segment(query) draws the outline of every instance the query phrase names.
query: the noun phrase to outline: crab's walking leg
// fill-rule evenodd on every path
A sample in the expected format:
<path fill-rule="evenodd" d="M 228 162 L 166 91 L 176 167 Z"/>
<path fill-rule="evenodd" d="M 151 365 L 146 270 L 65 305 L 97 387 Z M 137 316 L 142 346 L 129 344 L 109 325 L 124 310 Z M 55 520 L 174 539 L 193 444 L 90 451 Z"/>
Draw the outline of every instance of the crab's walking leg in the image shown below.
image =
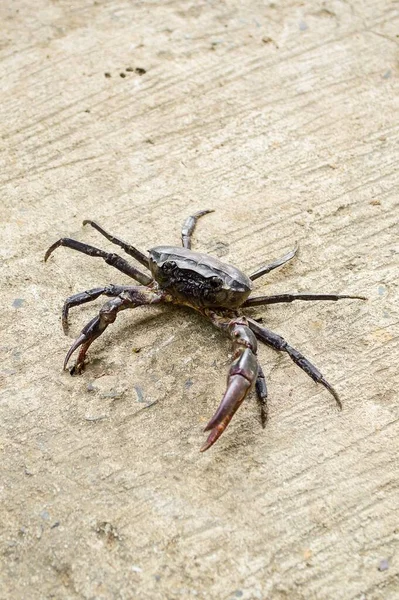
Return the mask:
<path fill-rule="evenodd" d="M 71 374 L 80 373 L 84 367 L 84 363 L 87 351 L 91 344 L 96 339 L 103 333 L 110 323 L 114 322 L 118 313 L 122 310 L 143 305 L 153 304 L 161 302 L 164 298 L 162 294 L 157 294 L 145 287 L 138 286 L 129 290 L 125 290 L 118 296 L 106 302 L 100 310 L 98 315 L 91 320 L 82 330 L 80 335 L 71 346 L 66 356 L 64 363 L 64 370 L 73 352 L 81 346 L 75 366 L 71 369 Z"/>
<path fill-rule="evenodd" d="M 109 253 L 90 245 L 68 238 L 62 238 L 54 243 L 47 251 L 44 258 L 45 262 L 47 260 L 54 250 L 60 246 L 65 246 L 90 256 L 103 258 L 106 263 L 114 267 L 123 273 L 131 277 L 144 285 L 148 285 L 153 281 L 152 278 L 138 270 L 137 268 L 130 264 L 124 259 L 118 255 L 113 253 Z"/>
<path fill-rule="evenodd" d="M 255 280 L 260 277 L 279 267 L 283 265 L 293 258 L 296 254 L 298 250 L 298 245 L 293 250 L 287 253 L 287 254 L 271 263 L 260 268 L 250 276 L 250 280 Z"/>
<path fill-rule="evenodd" d="M 342 404 L 337 393 L 331 385 L 326 380 L 320 371 L 307 359 L 297 350 L 289 345 L 284 338 L 268 329 L 262 327 L 255 321 L 253 319 L 247 318 L 249 325 L 251 329 L 259 339 L 276 350 L 286 352 L 294 362 L 296 364 L 310 377 L 316 382 L 322 384 L 334 397 L 339 408 L 342 409 Z"/>
<path fill-rule="evenodd" d="M 256 381 L 255 387 L 258 400 L 260 406 L 261 418 L 261 423 L 263 428 L 265 427 L 268 418 L 267 395 L 268 397 L 267 388 L 265 377 L 262 368 L 258 363 L 258 375 Z"/>
<path fill-rule="evenodd" d="M 141 252 L 133 246 L 114 236 L 106 231 L 99 225 L 95 222 L 91 220 L 84 220 L 83 225 L 89 224 L 101 234 L 111 242 L 117 245 L 123 249 L 127 254 L 131 256 L 137 260 L 143 265 L 149 269 L 149 262 L 148 257 Z"/>
<path fill-rule="evenodd" d="M 216 412 L 206 426 L 204 431 L 210 431 L 208 438 L 200 451 L 205 451 L 214 444 L 224 431 L 257 379 L 259 366 L 256 355 L 257 347 L 256 339 L 249 327 L 245 318 L 240 318 L 230 321 L 223 320 L 215 314 L 209 314 L 213 323 L 221 329 L 227 330 L 233 342 L 233 360 L 228 374 L 226 391 Z"/>
<path fill-rule="evenodd" d="M 69 308 L 93 301 L 101 295 L 115 297 L 126 291 L 128 292 L 136 288 L 129 286 L 120 286 L 112 284 L 107 286 L 95 288 L 72 295 L 65 300 L 62 311 L 62 324 L 65 335 L 67 335 L 69 327 L 68 322 Z"/>
<path fill-rule="evenodd" d="M 184 248 L 191 249 L 191 237 L 197 222 L 200 217 L 215 211 L 211 210 L 202 210 L 187 218 L 184 222 L 182 228 L 181 234 L 182 244 Z"/>
<path fill-rule="evenodd" d="M 243 307 L 257 306 L 278 303 L 289 303 L 297 300 L 308 301 L 321 301 L 319 300 L 337 301 L 341 299 L 357 299 L 366 300 L 366 298 L 362 296 L 327 294 L 309 294 L 300 293 L 296 294 L 284 294 L 272 296 L 263 296 L 248 298 L 242 306 Z"/>

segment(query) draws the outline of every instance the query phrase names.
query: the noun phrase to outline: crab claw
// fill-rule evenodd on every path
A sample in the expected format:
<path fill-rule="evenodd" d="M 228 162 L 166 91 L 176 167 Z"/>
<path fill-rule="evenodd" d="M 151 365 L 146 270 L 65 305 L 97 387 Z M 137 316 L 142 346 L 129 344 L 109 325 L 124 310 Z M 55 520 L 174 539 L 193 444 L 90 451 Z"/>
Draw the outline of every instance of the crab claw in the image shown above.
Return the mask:
<path fill-rule="evenodd" d="M 229 377 L 228 386 L 224 396 L 216 412 L 203 431 L 212 431 L 201 448 L 201 452 L 205 451 L 213 445 L 221 435 L 242 403 L 251 387 L 252 383 L 240 375 L 234 375 Z"/>
<path fill-rule="evenodd" d="M 222 434 L 238 409 L 253 386 L 257 376 L 258 370 L 258 364 L 256 356 L 250 348 L 241 348 L 237 351 L 237 355 L 231 366 L 228 377 L 227 388 L 222 400 L 216 412 L 206 426 L 204 431 L 212 431 L 200 451 L 203 452 L 210 448 Z"/>

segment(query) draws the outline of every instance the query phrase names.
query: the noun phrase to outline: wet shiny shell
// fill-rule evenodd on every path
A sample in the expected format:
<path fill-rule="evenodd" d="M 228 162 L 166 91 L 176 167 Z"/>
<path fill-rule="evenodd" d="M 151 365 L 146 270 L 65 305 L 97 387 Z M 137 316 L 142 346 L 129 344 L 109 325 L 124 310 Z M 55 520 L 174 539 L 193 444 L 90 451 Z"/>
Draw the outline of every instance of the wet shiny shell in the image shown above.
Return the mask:
<path fill-rule="evenodd" d="M 154 278 L 162 288 L 169 290 L 180 299 L 184 299 L 199 306 L 218 306 L 226 308 L 237 308 L 246 300 L 252 290 L 252 282 L 247 276 L 234 266 L 225 263 L 214 257 L 179 247 L 159 246 L 149 250 L 150 268 Z"/>

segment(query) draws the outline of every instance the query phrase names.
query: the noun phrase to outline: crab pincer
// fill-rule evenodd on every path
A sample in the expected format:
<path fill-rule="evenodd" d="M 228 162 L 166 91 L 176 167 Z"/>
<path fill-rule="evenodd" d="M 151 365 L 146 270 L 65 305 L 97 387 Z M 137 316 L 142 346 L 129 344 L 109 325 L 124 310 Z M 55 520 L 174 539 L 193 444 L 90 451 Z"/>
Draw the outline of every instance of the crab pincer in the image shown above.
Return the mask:
<path fill-rule="evenodd" d="M 228 330 L 233 342 L 233 354 L 234 358 L 228 373 L 226 391 L 216 412 L 206 426 L 204 431 L 211 431 L 200 452 L 203 452 L 210 448 L 222 434 L 228 425 L 235 413 L 241 405 L 248 393 L 253 387 L 258 376 L 259 367 L 256 355 L 257 348 L 257 344 L 255 336 L 249 328 L 245 320 L 241 319 L 231 321 L 228 326 Z"/>

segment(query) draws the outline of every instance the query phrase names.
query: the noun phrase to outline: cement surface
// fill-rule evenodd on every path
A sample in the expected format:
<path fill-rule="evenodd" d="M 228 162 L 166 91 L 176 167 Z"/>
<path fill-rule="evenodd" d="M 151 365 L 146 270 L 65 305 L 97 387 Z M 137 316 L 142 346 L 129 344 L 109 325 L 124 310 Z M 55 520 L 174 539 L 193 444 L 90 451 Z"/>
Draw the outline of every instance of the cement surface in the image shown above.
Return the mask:
<path fill-rule="evenodd" d="M 1 250 L 1 405 L 0 598 L 5 599 L 170 600 L 175 598 L 229 600 L 394 600 L 399 598 L 398 460 L 399 416 L 398 389 L 399 163 L 398 2 L 385 0 L 248 1 L 4 0 L 0 3 Z M 58 237 L 69 236 L 113 251 L 115 247 L 81 222 L 89 217 L 144 251 L 158 244 L 178 244 L 181 224 L 187 215 L 202 208 L 215 209 L 198 224 L 193 246 L 250 272 L 300 243 L 298 259 L 258 282 L 257 293 L 322 292 L 365 294 L 369 301 L 295 303 L 248 310 L 312 360 L 340 393 L 344 407 L 340 414 L 330 394 L 311 380 L 287 358 L 263 346 L 258 350 L 269 388 L 269 423 L 263 431 L 254 395 L 245 402 L 218 443 L 204 455 L 198 451 L 206 435 L 201 431 L 221 400 L 231 353 L 229 340 L 189 309 L 149 308 L 124 312 L 89 351 L 91 362 L 82 376 L 73 378 L 61 369 L 68 346 L 103 303 L 102 299 L 71 310 L 71 339 L 64 337 L 59 320 L 64 298 L 74 293 L 108 283 L 129 283 L 129 279 L 100 261 L 60 247 L 45 265 L 44 252 Z"/>

